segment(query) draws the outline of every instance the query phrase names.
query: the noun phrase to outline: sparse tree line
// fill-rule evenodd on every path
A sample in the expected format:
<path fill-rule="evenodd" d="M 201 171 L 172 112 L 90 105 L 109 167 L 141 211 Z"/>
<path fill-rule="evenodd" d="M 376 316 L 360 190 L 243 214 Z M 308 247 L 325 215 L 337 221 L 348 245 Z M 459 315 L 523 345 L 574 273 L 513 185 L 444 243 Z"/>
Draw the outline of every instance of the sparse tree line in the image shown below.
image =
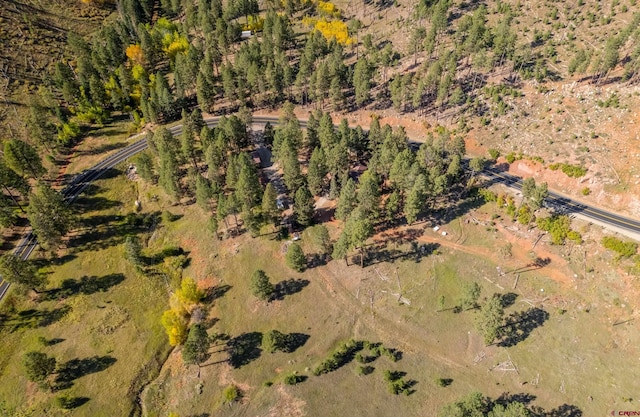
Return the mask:
<path fill-rule="evenodd" d="M 564 404 L 552 410 L 546 411 L 541 407 L 531 404 L 536 397 L 529 394 L 516 394 L 504 393 L 499 397 L 494 399 L 486 396 L 479 392 L 473 392 L 453 402 L 447 404 L 439 410 L 438 417 L 557 417 L 563 416 L 570 417 L 578 417 L 583 415 L 582 411 L 574 405 Z"/>

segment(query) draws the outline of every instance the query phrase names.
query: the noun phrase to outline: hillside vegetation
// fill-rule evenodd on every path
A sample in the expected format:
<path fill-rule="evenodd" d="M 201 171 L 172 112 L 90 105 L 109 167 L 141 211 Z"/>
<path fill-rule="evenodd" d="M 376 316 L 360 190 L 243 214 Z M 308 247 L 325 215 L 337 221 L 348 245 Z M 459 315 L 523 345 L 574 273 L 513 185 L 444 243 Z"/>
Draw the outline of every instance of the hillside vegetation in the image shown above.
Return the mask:
<path fill-rule="evenodd" d="M 9 244 L 0 259 L 0 274 L 13 285 L 2 306 L 0 373 L 15 384 L 1 386 L 0 410 L 5 414 L 62 415 L 73 409 L 84 415 L 248 415 L 343 415 L 346 409 L 366 415 L 500 415 L 577 417 L 630 403 L 638 334 L 617 325 L 632 322 L 634 313 L 617 270 L 636 274 L 640 267 L 637 245 L 608 236 L 543 207 L 548 185 L 529 176 L 516 199 L 479 175 L 487 164 L 534 169 L 563 178 L 586 198 L 593 187 L 606 185 L 628 191 L 634 174 L 601 165 L 620 147 L 594 124 L 616 115 L 616 124 L 630 119 L 640 54 L 635 45 L 640 19 L 633 4 L 579 1 L 578 6 L 554 2 L 379 1 L 121 0 L 74 4 L 69 12 L 93 22 L 86 25 L 53 12 L 60 4 L 11 3 L 8 20 L 33 10 L 8 36 L 35 45 L 49 40 L 50 48 L 35 48 L 5 70 L 6 107 L 1 166 L 0 225 L 16 233 L 28 221 L 42 248 L 30 261 L 11 256 Z M 127 144 L 123 132 L 143 132 L 149 149 L 109 171 L 70 208 L 57 190 L 78 169 Z M 254 113 L 278 111 L 278 123 L 254 132 Z M 208 114 L 218 115 L 215 127 L 205 124 Z M 176 137 L 166 125 L 181 123 Z M 419 143 L 410 143 L 408 131 L 418 135 Z M 599 242 L 619 256 L 600 251 Z M 599 275 L 610 281 L 601 289 Z"/>

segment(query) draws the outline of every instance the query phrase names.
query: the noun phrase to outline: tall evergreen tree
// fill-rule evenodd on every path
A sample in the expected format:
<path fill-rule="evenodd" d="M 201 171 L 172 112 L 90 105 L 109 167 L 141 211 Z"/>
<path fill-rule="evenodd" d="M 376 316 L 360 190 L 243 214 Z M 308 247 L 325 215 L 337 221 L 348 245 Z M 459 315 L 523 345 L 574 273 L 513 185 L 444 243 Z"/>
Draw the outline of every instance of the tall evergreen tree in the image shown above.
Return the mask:
<path fill-rule="evenodd" d="M 23 357 L 23 364 L 28 380 L 39 383 L 44 383 L 49 376 L 55 372 L 56 366 L 56 360 L 54 357 L 50 357 L 44 353 L 36 351 L 28 351 Z"/>
<path fill-rule="evenodd" d="M 335 215 L 338 220 L 346 221 L 351 213 L 355 208 L 357 203 L 356 192 L 356 186 L 353 180 L 350 177 L 346 182 L 342 188 L 338 202 Z"/>
<path fill-rule="evenodd" d="M 359 180 L 360 187 L 358 191 L 357 198 L 360 207 L 369 220 L 374 220 L 378 218 L 380 207 L 380 191 L 379 182 L 377 176 L 373 171 L 367 170 L 361 176 Z"/>
<path fill-rule="evenodd" d="M 313 195 L 320 195 L 325 185 L 325 178 L 327 174 L 327 169 L 325 163 L 325 158 L 324 153 L 321 148 L 315 148 L 312 153 L 309 163 L 307 174 L 307 178 L 309 189 Z"/>
<path fill-rule="evenodd" d="M 242 206 L 242 211 L 249 211 L 258 206 L 263 193 L 258 177 L 257 170 L 253 162 L 245 152 L 238 157 L 240 169 L 237 183 L 235 189 Z"/>
<path fill-rule="evenodd" d="M 1 277 L 10 283 L 31 289 L 37 293 L 47 284 L 46 275 L 39 274 L 37 269 L 31 261 L 22 259 L 11 254 L 5 254 L 0 257 L 0 273 Z"/>
<path fill-rule="evenodd" d="M 182 350 L 182 355 L 183 359 L 186 364 L 194 364 L 198 366 L 198 378 L 200 375 L 200 365 L 207 361 L 210 356 L 209 353 L 209 349 L 211 344 L 211 340 L 208 335 L 206 329 L 202 323 L 197 323 L 191 326 L 187 339 Z"/>
<path fill-rule="evenodd" d="M 306 185 L 301 185 L 295 193 L 294 202 L 294 214 L 298 223 L 304 226 L 308 226 L 313 222 L 314 208 L 314 202 L 313 197 Z"/>
<path fill-rule="evenodd" d="M 424 211 L 427 197 L 428 187 L 426 176 L 424 174 L 420 174 L 417 178 L 415 183 L 405 200 L 404 212 L 408 224 L 412 224 L 416 221 L 419 214 Z"/>
<path fill-rule="evenodd" d="M 273 222 L 275 227 L 279 225 L 280 212 L 277 206 L 277 193 L 273 184 L 269 182 L 266 187 L 263 194 L 261 207 L 263 215 L 265 220 L 269 222 Z"/>
<path fill-rule="evenodd" d="M 256 270 L 253 274 L 251 278 L 251 288 L 253 295 L 262 300 L 269 300 L 274 292 L 274 286 L 270 282 L 268 277 L 263 270 Z"/>
<path fill-rule="evenodd" d="M 25 142 L 18 140 L 9 140 L 4 143 L 4 160 L 7 166 L 11 168 L 14 171 L 22 175 L 27 175 L 36 179 L 42 176 L 45 172 L 45 171 L 40 158 L 35 148 Z"/>
<path fill-rule="evenodd" d="M 356 105 L 361 106 L 370 99 L 371 81 L 371 72 L 370 65 L 366 58 L 357 60 L 354 70 L 353 81 Z"/>
<path fill-rule="evenodd" d="M 297 242 L 293 242 L 288 246 L 286 256 L 286 261 L 288 266 L 298 272 L 303 272 L 306 267 L 306 257 L 301 247 Z"/>
<path fill-rule="evenodd" d="M 199 174 L 197 174 L 196 179 L 196 201 L 198 205 L 206 211 L 211 210 L 211 200 L 214 196 L 216 194 L 211 184 L 211 181 Z"/>
<path fill-rule="evenodd" d="M 27 209 L 27 214 L 33 229 L 33 233 L 37 236 L 39 243 L 44 247 L 48 249 L 55 250 L 60 244 L 63 236 L 67 234 L 72 228 L 74 221 L 74 216 L 60 194 L 54 190 L 47 184 L 41 183 L 36 187 L 35 191 L 30 197 L 30 203 Z"/>

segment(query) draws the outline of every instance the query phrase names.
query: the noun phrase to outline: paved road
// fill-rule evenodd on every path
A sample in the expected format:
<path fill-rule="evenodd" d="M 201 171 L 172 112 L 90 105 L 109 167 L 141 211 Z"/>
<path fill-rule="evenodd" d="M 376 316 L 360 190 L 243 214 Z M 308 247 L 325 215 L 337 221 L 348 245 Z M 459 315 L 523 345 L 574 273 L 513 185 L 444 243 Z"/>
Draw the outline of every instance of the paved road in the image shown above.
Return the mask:
<path fill-rule="evenodd" d="M 578 202 L 553 191 L 549 191 L 548 196 L 545 200 L 545 205 L 559 213 L 571 215 L 578 214 L 588 219 L 592 220 L 630 232 L 634 234 L 640 235 L 640 220 L 628 218 L 618 214 L 600 209 L 593 206 Z M 503 172 L 493 167 L 484 169 L 483 174 L 488 178 L 501 183 L 511 188 L 521 191 L 522 185 L 522 178 Z"/>
<path fill-rule="evenodd" d="M 91 182 L 99 178 L 107 171 L 123 161 L 147 148 L 146 138 L 136 139 L 143 135 L 137 135 L 131 138 L 136 140 L 132 144 L 116 152 L 89 169 L 75 176 L 71 181 L 61 192 L 69 205 L 88 187 Z M 640 221 L 626 217 L 591 206 L 574 201 L 550 190 L 546 203 L 555 210 L 569 214 L 579 214 L 585 217 L 616 228 L 629 231 L 640 235 Z M 499 171 L 491 167 L 483 171 L 484 175 L 513 189 L 521 190 L 522 178 Z M 25 260 L 29 257 L 37 245 L 36 237 L 29 231 L 25 235 L 13 252 L 15 256 Z M 279 123 L 277 117 L 254 116 L 253 125 L 264 125 L 268 122 L 275 126 Z M 0 278 L 0 300 L 5 296 L 10 284 Z M 182 125 L 177 125 L 168 129 L 175 136 L 182 133 Z M 205 120 L 206 124 L 210 127 L 217 125 L 219 117 L 212 117 Z M 302 129 L 306 127 L 306 120 L 299 120 Z M 414 148 L 420 144 L 412 142 L 410 147 Z"/>

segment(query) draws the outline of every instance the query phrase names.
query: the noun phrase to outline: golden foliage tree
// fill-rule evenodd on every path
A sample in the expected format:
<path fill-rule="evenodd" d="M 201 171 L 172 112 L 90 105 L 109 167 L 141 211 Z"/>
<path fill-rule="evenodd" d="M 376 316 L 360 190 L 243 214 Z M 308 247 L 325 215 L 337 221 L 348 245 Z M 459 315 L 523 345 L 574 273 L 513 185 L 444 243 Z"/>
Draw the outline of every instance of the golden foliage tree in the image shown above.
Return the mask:
<path fill-rule="evenodd" d="M 178 299 L 186 306 L 190 306 L 199 303 L 203 299 L 204 295 L 203 291 L 197 287 L 195 280 L 189 277 L 184 277 L 181 282 L 181 286 L 176 292 Z"/>
<path fill-rule="evenodd" d="M 184 343 L 188 334 L 188 319 L 183 313 L 175 309 L 165 310 L 162 316 L 161 322 L 169 338 L 169 342 L 171 346 L 176 346 Z"/>
<path fill-rule="evenodd" d="M 319 31 L 327 40 L 335 39 L 336 41 L 342 45 L 350 45 L 354 40 L 348 36 L 348 29 L 346 23 L 342 21 L 338 20 L 329 21 L 322 19 L 317 21 L 315 25 L 315 29 Z"/>
<path fill-rule="evenodd" d="M 142 64 L 144 61 L 144 55 L 141 46 L 137 44 L 131 44 L 133 45 L 129 45 L 126 49 L 126 55 L 133 64 Z"/>

